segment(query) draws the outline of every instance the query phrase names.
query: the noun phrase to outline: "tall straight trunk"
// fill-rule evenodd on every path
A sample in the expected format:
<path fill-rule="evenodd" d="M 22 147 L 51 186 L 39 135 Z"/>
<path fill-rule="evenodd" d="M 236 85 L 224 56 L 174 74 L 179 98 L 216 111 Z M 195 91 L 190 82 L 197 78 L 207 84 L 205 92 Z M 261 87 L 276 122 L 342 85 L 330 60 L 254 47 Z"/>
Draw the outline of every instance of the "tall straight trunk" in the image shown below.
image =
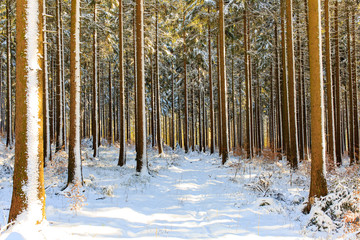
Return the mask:
<path fill-rule="evenodd" d="M 43 12 L 44 10 L 43 23 L 44 28 L 43 35 L 43 45 L 44 53 L 43 57 L 44 61 L 43 78 L 43 84 L 44 88 L 43 97 L 43 109 L 44 123 L 43 121 L 44 129 L 44 164 L 49 160 L 51 159 L 51 151 L 50 132 L 49 111 L 49 91 L 48 64 L 47 43 L 47 35 L 46 31 L 47 21 L 47 14 L 46 1 L 43 1 Z"/>
<path fill-rule="evenodd" d="M 175 149 L 176 144 L 175 133 L 175 103 L 174 90 L 175 92 L 174 85 L 174 67 L 172 63 L 171 75 L 172 85 L 172 89 L 171 93 L 172 95 L 171 108 L 171 112 L 172 118 L 171 116 L 172 121 L 171 134 L 171 146 L 174 151 Z"/>
<path fill-rule="evenodd" d="M 156 6 L 155 35 L 155 74 L 156 92 L 155 90 L 156 96 L 156 103 L 157 123 L 157 141 L 158 153 L 161 154 L 163 153 L 162 139 L 161 136 L 162 136 L 161 131 L 161 102 L 160 93 L 159 72 L 159 63 L 158 36 L 158 1 L 156 1 Z"/>
<path fill-rule="evenodd" d="M 187 80 L 187 60 L 186 53 L 187 55 L 186 42 L 185 23 L 185 10 L 184 8 L 183 19 L 183 36 L 184 48 L 183 52 L 184 70 L 184 102 L 185 100 L 184 107 L 184 118 L 185 116 L 184 125 L 184 145 L 185 153 L 188 153 L 189 149 L 188 140 L 188 107 Z"/>
<path fill-rule="evenodd" d="M 226 70 L 225 65 L 225 31 L 224 8 L 224 0 L 219 0 L 219 36 L 220 68 L 221 90 L 221 98 L 222 120 L 222 164 L 225 164 L 229 157 L 228 154 L 229 150 L 228 141 L 228 119 L 227 114 L 228 110 L 227 91 Z"/>
<path fill-rule="evenodd" d="M 289 154 L 289 135 L 290 137 L 289 128 L 289 116 L 288 95 L 288 80 L 287 71 L 286 50 L 286 43 L 285 22 L 285 0 L 281 0 L 281 30 L 282 34 L 281 34 L 282 56 L 282 78 L 283 76 L 282 83 L 282 111 L 283 133 L 283 144 L 284 152 L 285 154 Z"/>
<path fill-rule="evenodd" d="M 356 27 L 355 16 L 356 8 L 357 7 L 353 6 L 352 11 L 352 55 L 353 75 L 352 73 L 353 80 L 352 78 L 353 84 L 353 103 L 354 111 L 353 109 L 354 119 L 354 132 L 355 158 L 358 163 L 360 155 L 359 157 L 360 152 L 359 147 L 359 130 L 358 109 L 358 95 L 357 87 L 358 89 L 357 78 L 357 73 L 356 54 L 357 50 L 356 45 Z"/>
<path fill-rule="evenodd" d="M 252 137 L 251 130 L 252 132 L 251 125 L 251 110 L 252 106 L 251 102 L 251 80 L 249 74 L 249 67 L 248 46 L 248 38 L 247 33 L 248 35 L 247 25 L 248 27 L 247 20 L 247 0 L 245 0 L 244 21 L 244 41 L 245 55 L 244 53 L 245 59 L 244 58 L 245 66 L 245 73 L 246 101 L 246 140 L 245 144 L 246 158 L 251 158 L 252 156 Z"/>
<path fill-rule="evenodd" d="M 196 142 L 195 137 L 196 133 L 195 135 L 195 80 L 192 81 L 191 92 L 191 126 L 191 139 L 190 137 L 191 144 L 190 142 L 192 151 L 195 151 L 195 146 Z"/>
<path fill-rule="evenodd" d="M 296 111 L 297 115 L 298 140 L 299 156 L 299 160 L 301 161 L 305 159 L 304 147 L 303 122 L 303 112 L 302 110 L 303 106 L 302 95 L 302 91 L 303 91 L 301 82 L 303 71 L 302 72 L 303 67 L 301 63 L 303 51 L 302 52 L 301 26 L 300 22 L 301 24 L 300 12 L 297 17 L 297 21 L 298 31 L 296 38 L 296 48 L 297 54 L 296 52 L 297 57 L 296 62 L 296 70 L 297 74 L 295 78 L 297 82 L 296 83 L 297 88 L 298 90 L 296 91 L 297 105 Z"/>
<path fill-rule="evenodd" d="M 217 87 L 218 95 L 217 93 L 218 101 L 218 133 L 218 139 L 219 155 L 222 155 L 222 129 L 221 108 L 221 92 L 220 94 L 221 88 L 220 70 L 220 66 L 219 45 L 219 33 L 217 36 L 217 70 L 218 88 Z"/>
<path fill-rule="evenodd" d="M 302 95 L 302 103 L 303 107 L 302 110 L 303 114 L 302 112 L 303 123 L 302 121 L 303 127 L 303 131 L 304 147 L 303 145 L 304 151 L 304 158 L 307 159 L 308 155 L 308 145 L 309 147 L 308 138 L 308 132 L 307 125 L 308 127 L 307 120 L 307 101 L 306 97 L 305 78 L 304 69 L 302 69 L 301 81 Z M 301 57 L 301 65 L 304 66 L 305 66 L 305 59 L 304 55 L 306 54 L 302 54 Z"/>
<path fill-rule="evenodd" d="M 80 144 L 81 140 L 80 131 L 80 110 L 81 86 L 80 49 L 80 0 L 72 0 L 71 5 L 71 17 L 70 60 L 70 126 L 69 149 L 68 174 L 68 184 L 81 184 L 83 183 Z"/>
<path fill-rule="evenodd" d="M 6 143 L 6 147 L 11 147 L 12 145 L 12 91 L 11 70 L 11 29 L 10 8 L 10 0 L 6 0 L 6 20 L 7 18 L 6 25 L 6 45 L 7 53 L 6 51 L 7 63 L 7 105 L 6 113 L 7 111 L 6 124 L 7 132 Z"/>
<path fill-rule="evenodd" d="M 102 125 L 103 121 L 102 120 L 102 116 L 101 111 L 102 113 L 101 96 L 101 85 L 102 81 L 100 81 L 100 76 L 103 76 L 103 71 L 101 67 L 100 66 L 100 61 L 97 61 L 97 72 L 98 70 L 97 77 L 97 106 L 98 124 L 97 123 L 98 133 L 97 144 L 98 148 L 100 145 L 102 134 Z M 99 52 L 100 50 L 98 47 L 97 49 L 97 56 L 99 56 Z M 101 70 L 101 75 L 100 72 L 100 68 Z"/>
<path fill-rule="evenodd" d="M 63 110 L 62 103 L 63 105 L 62 98 L 62 84 L 61 86 L 62 79 L 62 75 L 61 67 L 62 63 L 61 58 L 61 31 L 60 20 L 61 16 L 60 9 L 60 0 L 56 0 L 56 16 L 57 20 L 56 22 L 57 26 L 56 47 L 56 56 L 57 54 L 56 61 L 56 72 L 57 70 L 56 79 L 56 152 L 60 150 L 64 147 L 63 124 Z"/>
<path fill-rule="evenodd" d="M 130 127 L 131 129 L 130 122 L 130 85 L 129 81 L 127 85 L 126 96 L 127 94 L 126 101 L 126 127 L 127 143 L 130 144 L 131 142 L 131 134 Z"/>
<path fill-rule="evenodd" d="M 179 140 L 178 138 L 180 148 L 184 147 L 183 146 L 183 136 L 182 131 L 181 116 L 182 116 L 181 111 L 181 103 L 180 92 L 178 95 L 178 136 Z"/>
<path fill-rule="evenodd" d="M 348 59 L 347 63 L 348 67 L 348 78 L 349 98 L 349 119 L 348 123 L 349 133 L 349 150 L 350 164 L 354 164 L 354 121 L 353 108 L 354 110 L 353 104 L 354 106 L 353 99 L 353 91 L 352 70 L 352 63 L 351 56 L 352 58 L 351 47 L 351 36 L 350 17 L 351 19 L 350 11 L 348 11 L 347 24 L 347 47 Z"/>
<path fill-rule="evenodd" d="M 330 29 L 331 31 L 330 22 L 329 0 L 325 0 L 325 28 L 326 52 L 325 50 L 326 58 L 326 69 L 327 91 L 327 108 L 328 112 L 327 113 L 328 135 L 328 140 L 327 144 L 328 148 L 328 162 L 332 164 L 334 163 L 335 151 L 335 137 L 334 114 L 333 91 L 332 73 L 331 52 L 331 48 Z"/>
<path fill-rule="evenodd" d="M 112 120 L 113 116 L 112 101 L 112 84 L 111 67 L 111 62 L 109 62 L 109 70 L 108 74 L 109 74 L 108 78 L 109 84 L 108 82 L 109 88 L 109 102 L 108 119 L 108 141 L 111 146 L 113 143 L 113 118 Z"/>
<path fill-rule="evenodd" d="M 150 69 L 151 87 L 150 85 L 151 91 L 151 127 L 152 137 L 151 135 L 152 141 L 152 147 L 156 146 L 155 145 L 155 139 L 156 135 L 155 130 L 156 129 L 155 124 L 155 88 L 153 70 L 153 54 L 150 54 Z"/>
<path fill-rule="evenodd" d="M 209 16 L 208 21 L 208 52 L 209 70 L 208 68 L 209 74 L 208 72 L 209 78 L 209 88 L 210 108 L 210 152 L 212 155 L 215 151 L 215 132 L 214 113 L 213 93 L 212 73 L 212 61 L 211 42 L 211 28 L 210 23 L 211 25 L 210 11 L 210 7 L 208 7 L 208 12 Z"/>
<path fill-rule="evenodd" d="M 43 55 L 43 0 L 17 0 L 16 3 L 16 64 L 17 68 L 16 75 L 17 82 L 16 91 L 16 106 L 15 121 L 16 127 L 15 158 L 13 182 L 13 189 L 10 212 L 9 213 L 9 222 L 15 221 L 20 214 L 32 225 L 39 224 L 45 219 L 45 195 L 43 165 L 43 88 L 42 82 L 43 74 L 42 70 L 44 66 Z"/>
<path fill-rule="evenodd" d="M 146 172 L 148 168 L 147 160 L 146 155 L 146 120 L 145 113 L 146 115 L 145 104 L 145 92 L 144 59 L 144 5 L 144 0 L 136 0 L 136 41 L 137 81 L 136 88 L 137 92 L 136 123 L 137 121 L 136 142 L 137 145 L 136 150 L 136 163 L 137 161 L 136 170 L 138 172 Z"/>
<path fill-rule="evenodd" d="M 62 15 L 62 1 L 60 1 L 59 9 L 60 13 L 60 31 L 61 37 L 60 35 L 61 45 L 60 43 L 61 49 L 61 85 L 62 91 L 61 89 L 62 95 L 62 120 L 63 130 L 62 128 L 63 134 L 62 132 L 63 138 L 63 143 L 65 151 L 67 150 L 67 132 L 66 113 L 66 100 L 65 81 L 65 70 L 64 65 L 65 67 L 65 61 L 64 38 L 64 31 Z"/>
<path fill-rule="evenodd" d="M 338 11 L 339 11 L 338 1 L 335 1 L 335 14 L 334 18 L 335 22 L 335 78 L 336 76 L 335 83 L 335 88 L 336 90 L 335 95 L 336 105 L 335 103 L 336 109 L 336 114 L 335 139 L 336 163 L 339 167 L 342 163 L 342 158 L 341 129 L 341 103 L 340 99 L 341 97 L 340 92 L 341 94 L 340 87 L 340 61 L 339 40 L 339 15 Z"/>
<path fill-rule="evenodd" d="M 282 105 L 281 92 L 281 88 L 280 73 L 279 69 L 280 69 L 279 65 L 280 61 L 279 62 L 278 42 L 278 22 L 276 18 L 275 23 L 275 72 L 276 84 L 277 114 L 277 133 L 278 137 L 277 146 L 277 150 L 279 153 L 283 151 L 283 138 L 282 117 L 282 113 L 281 109 Z"/>
<path fill-rule="evenodd" d="M 134 115 L 136 115 L 137 111 L 137 64 L 136 66 L 137 62 L 136 56 L 137 58 L 136 49 L 136 7 L 134 4 L 133 13 L 133 61 L 134 83 Z M 135 129 L 135 147 L 136 149 L 139 144 L 137 144 L 137 140 L 136 136 L 138 136 L 138 134 L 136 132 L 137 130 L 138 132 L 137 121 L 135 121 L 134 125 Z M 136 119 L 136 116 L 133 118 Z M 154 94 L 156 94 L 155 92 L 156 90 L 154 92 Z M 155 89 L 155 85 L 154 88 Z"/>
<path fill-rule="evenodd" d="M 315 197 L 321 197 L 327 195 L 327 186 L 325 172 L 325 163 L 326 157 L 325 152 L 326 148 L 325 135 L 325 123 L 323 87 L 322 70 L 321 26 L 321 5 L 320 0 L 309 0 L 309 43 L 310 63 L 310 77 L 311 99 L 311 129 L 312 135 L 311 148 L 312 152 L 311 171 L 311 178 L 309 198 L 309 211 L 312 203 L 315 201 Z"/>
<path fill-rule="evenodd" d="M 287 15 L 286 23 L 287 45 L 287 59 L 288 81 L 289 87 L 288 85 L 289 93 L 289 108 L 290 126 L 289 124 L 290 130 L 290 150 L 288 153 L 288 160 L 290 164 L 293 169 L 297 169 L 298 165 L 299 152 L 298 147 L 298 138 L 296 106 L 296 90 L 295 67 L 294 54 L 293 31 L 293 19 L 292 0 L 287 0 L 286 5 L 286 17 Z"/>
<path fill-rule="evenodd" d="M 236 106 L 235 91 L 235 87 L 234 70 L 234 55 L 233 53 L 232 62 L 232 70 L 231 74 L 232 78 L 232 105 L 233 119 L 232 124 L 233 122 L 233 148 L 235 149 L 237 146 L 237 139 L 236 122 Z"/>
<path fill-rule="evenodd" d="M 94 14 L 93 18 L 95 25 L 94 24 L 93 37 L 93 68 L 92 95 L 92 127 L 93 145 L 93 149 L 94 151 L 93 155 L 94 157 L 98 157 L 98 146 L 99 130 L 98 126 L 99 122 L 98 107 L 99 109 L 98 102 L 98 71 L 97 66 L 98 68 L 97 52 L 98 54 L 97 45 L 97 29 L 96 25 L 97 17 L 97 3 L 98 2 L 94 1 Z"/>
<path fill-rule="evenodd" d="M 206 117 L 207 115 L 205 105 L 205 88 L 202 93 L 202 98 L 203 102 L 202 100 L 203 118 L 202 116 L 203 124 L 203 129 L 202 127 L 203 133 L 203 139 L 202 137 L 203 143 L 203 152 L 206 152 L 207 138 L 207 121 Z"/>
<path fill-rule="evenodd" d="M 198 112 L 199 128 L 199 152 L 201 152 L 203 147 L 203 143 L 202 128 L 202 108 L 202 97 L 201 99 L 202 92 L 200 80 L 199 78 L 199 88 L 198 103 L 199 107 L 198 108 Z M 200 75 L 199 73 L 198 75 Z"/>
<path fill-rule="evenodd" d="M 274 91 L 273 87 L 274 77 L 274 71 L 273 64 L 271 64 L 271 68 L 270 87 L 270 103 L 269 122 L 269 130 L 268 128 L 269 134 L 269 146 L 272 151 L 275 152 L 275 146 L 274 139 L 275 141 L 275 136 L 274 132 L 275 128 L 274 109 L 275 111 L 274 100 Z"/>

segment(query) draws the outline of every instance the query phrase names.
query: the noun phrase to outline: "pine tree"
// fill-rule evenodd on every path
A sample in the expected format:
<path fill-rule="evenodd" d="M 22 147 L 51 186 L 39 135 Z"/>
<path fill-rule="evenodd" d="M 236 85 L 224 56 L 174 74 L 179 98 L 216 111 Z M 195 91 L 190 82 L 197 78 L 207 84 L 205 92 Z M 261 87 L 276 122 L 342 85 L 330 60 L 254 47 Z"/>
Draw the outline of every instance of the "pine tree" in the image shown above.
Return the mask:
<path fill-rule="evenodd" d="M 17 81 L 16 94 L 16 106 L 15 121 L 16 125 L 15 164 L 13 183 L 13 189 L 11 205 L 9 216 L 9 222 L 15 221 L 20 214 L 25 215 L 26 218 L 35 224 L 41 223 L 45 218 L 45 195 L 43 169 L 43 85 L 42 83 L 44 62 L 43 61 L 43 0 L 16 0 L 16 18 L 17 28 L 16 39 L 17 43 L 16 52 L 16 62 L 17 68 L 16 77 Z"/>

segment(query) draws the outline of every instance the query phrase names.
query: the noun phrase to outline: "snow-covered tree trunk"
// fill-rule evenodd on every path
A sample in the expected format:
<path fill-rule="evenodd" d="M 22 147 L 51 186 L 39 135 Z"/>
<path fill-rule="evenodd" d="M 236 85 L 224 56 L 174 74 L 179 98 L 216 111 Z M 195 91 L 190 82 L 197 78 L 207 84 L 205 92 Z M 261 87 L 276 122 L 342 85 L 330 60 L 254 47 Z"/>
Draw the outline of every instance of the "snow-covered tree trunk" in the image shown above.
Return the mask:
<path fill-rule="evenodd" d="M 93 148 L 94 152 L 93 155 L 94 157 L 98 157 L 98 147 L 99 129 L 98 124 L 99 126 L 99 115 L 98 108 L 99 110 L 98 101 L 98 68 L 97 70 L 98 65 L 97 54 L 98 54 L 97 45 L 97 29 L 96 25 L 97 15 L 97 3 L 98 2 L 94 1 L 94 17 L 93 15 L 95 26 L 94 24 L 93 37 L 93 72 L 92 93 L 92 126 Z"/>
<path fill-rule="evenodd" d="M 71 21 L 70 44 L 70 126 L 69 149 L 68 174 L 68 185 L 73 184 L 82 183 L 82 168 L 81 159 L 80 142 L 81 138 L 80 131 L 80 120 L 81 112 L 80 114 L 81 90 L 80 86 L 81 82 L 80 53 L 80 0 L 72 0 L 71 5 Z"/>
<path fill-rule="evenodd" d="M 16 59 L 17 70 L 16 75 L 17 82 L 16 89 L 16 116 L 15 114 L 16 128 L 15 162 L 12 201 L 9 216 L 9 223 L 15 220 L 28 221 L 33 224 L 40 223 L 45 217 L 45 196 L 43 172 L 43 70 L 44 65 L 43 56 L 43 4 L 42 0 L 17 0 L 17 14 Z"/>

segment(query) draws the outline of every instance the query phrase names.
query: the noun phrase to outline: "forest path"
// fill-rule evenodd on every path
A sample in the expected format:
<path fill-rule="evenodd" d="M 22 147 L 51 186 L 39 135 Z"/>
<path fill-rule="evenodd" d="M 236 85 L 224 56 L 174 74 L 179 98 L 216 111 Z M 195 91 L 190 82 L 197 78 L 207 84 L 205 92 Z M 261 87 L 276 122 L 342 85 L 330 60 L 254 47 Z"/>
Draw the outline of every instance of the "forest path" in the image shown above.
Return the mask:
<path fill-rule="evenodd" d="M 186 155 L 181 152 L 168 154 L 162 157 L 156 156 L 154 150 L 149 153 L 149 162 L 152 176 L 136 176 L 135 171 L 135 155 L 133 151 L 128 152 L 128 162 L 126 167 L 121 168 L 116 166 L 118 154 L 118 148 L 100 148 L 100 160 L 85 160 L 83 172 L 87 186 L 85 194 L 86 198 L 86 206 L 76 213 L 70 212 L 68 200 L 61 196 L 48 193 L 47 204 L 47 217 L 52 229 L 59 233 L 59 239 L 63 239 L 64 234 L 71 239 L 112 239 L 125 238 L 148 239 L 265 239 L 296 239 L 303 238 L 299 232 L 299 228 L 294 226 L 290 219 L 286 215 L 261 210 L 256 202 L 257 197 L 244 188 L 244 183 L 249 181 L 250 176 L 245 174 L 234 179 L 233 169 L 227 166 L 221 166 L 220 161 L 217 154 L 213 155 L 192 153 Z M 91 150 L 86 150 L 85 154 L 90 154 Z"/>

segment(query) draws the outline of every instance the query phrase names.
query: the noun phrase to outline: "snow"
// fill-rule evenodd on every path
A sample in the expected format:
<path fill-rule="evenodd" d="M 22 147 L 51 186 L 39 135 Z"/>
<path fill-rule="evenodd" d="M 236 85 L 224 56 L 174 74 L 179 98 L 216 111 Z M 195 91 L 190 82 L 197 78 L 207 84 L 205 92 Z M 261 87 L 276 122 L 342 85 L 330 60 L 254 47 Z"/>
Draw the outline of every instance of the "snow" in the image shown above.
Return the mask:
<path fill-rule="evenodd" d="M 42 205 L 38 197 L 39 167 L 40 160 L 38 154 L 39 148 L 40 116 L 40 106 L 41 102 L 39 100 L 39 85 L 40 81 L 38 71 L 41 69 L 39 65 L 40 57 L 38 50 L 39 40 L 39 2 L 35 0 L 36 1 L 28 1 L 26 8 L 26 29 L 25 37 L 26 41 L 27 79 L 27 91 L 26 95 L 27 109 L 27 128 L 28 130 L 26 134 L 27 142 L 27 172 L 28 182 L 23 186 L 23 190 L 27 198 L 27 211 L 23 212 L 18 218 L 18 220 L 23 220 L 27 219 L 31 222 L 35 222 L 42 219 Z"/>
<path fill-rule="evenodd" d="M 66 182 L 66 152 L 55 154 L 53 162 L 48 165 L 45 171 L 47 202 L 46 213 L 48 222 L 30 229 L 20 228 L 18 224 L 1 234 L 0 239 L 117 239 L 122 238 L 151 239 L 309 239 L 314 237 L 325 238 L 341 237 L 344 233 L 338 229 L 339 234 L 325 227 L 338 224 L 330 219 L 327 212 L 322 211 L 323 202 L 315 206 L 309 215 L 301 214 L 308 196 L 310 162 L 301 163 L 296 173 L 291 172 L 285 160 L 277 161 L 259 158 L 250 161 L 231 156 L 227 164 L 223 167 L 217 153 L 213 155 L 193 152 L 186 154 L 181 150 L 172 151 L 164 145 L 164 155 L 160 157 L 156 151 L 148 148 L 147 155 L 149 162 L 150 175 L 137 175 L 134 148 L 127 146 L 127 166 L 117 167 L 119 149 L 115 146 L 109 147 L 100 147 L 99 158 L 92 158 L 91 140 L 82 140 L 84 187 L 78 193 L 86 198 L 80 210 L 71 210 L 71 200 L 60 191 Z M 0 225 L 5 226 L 11 195 L 11 169 L 7 175 L 0 169 Z M 11 165 L 12 152 L 5 150 L 4 144 L 0 143 L 0 167 Z M 323 220 L 324 230 L 313 229 L 307 225 L 316 212 Z M 335 189 L 340 195 L 330 195 L 331 200 L 343 195 L 340 190 Z M 5 230 L 2 226 L 0 232 Z"/>

